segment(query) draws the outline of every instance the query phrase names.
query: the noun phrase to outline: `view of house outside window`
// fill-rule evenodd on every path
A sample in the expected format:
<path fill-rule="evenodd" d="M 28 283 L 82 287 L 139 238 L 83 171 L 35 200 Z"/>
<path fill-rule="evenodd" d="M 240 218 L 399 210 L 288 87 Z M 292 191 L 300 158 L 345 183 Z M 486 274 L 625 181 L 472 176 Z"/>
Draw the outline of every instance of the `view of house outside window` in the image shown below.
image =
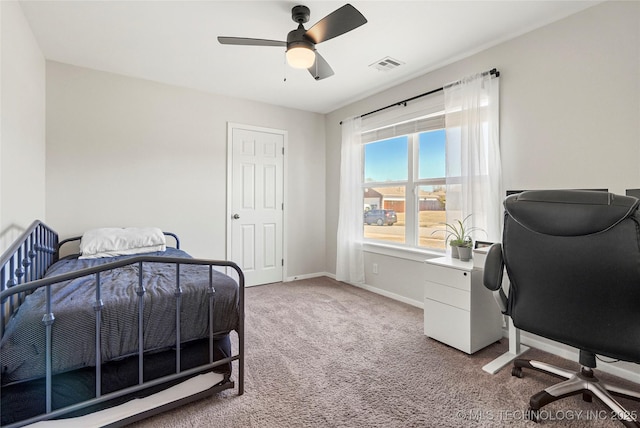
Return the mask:
<path fill-rule="evenodd" d="M 439 129 L 375 141 L 365 144 L 364 149 L 363 214 L 364 236 L 366 240 L 398 244 L 405 246 L 445 251 L 445 234 L 440 232 L 446 220 L 445 161 L 445 130 Z"/>

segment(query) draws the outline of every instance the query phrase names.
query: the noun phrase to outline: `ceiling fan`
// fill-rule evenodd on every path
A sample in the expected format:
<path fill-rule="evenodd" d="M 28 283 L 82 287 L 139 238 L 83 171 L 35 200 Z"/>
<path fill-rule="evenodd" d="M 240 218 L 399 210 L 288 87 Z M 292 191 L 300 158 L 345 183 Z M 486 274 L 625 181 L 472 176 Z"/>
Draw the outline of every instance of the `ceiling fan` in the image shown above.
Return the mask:
<path fill-rule="evenodd" d="M 366 23 L 366 19 L 353 5 L 345 4 L 319 21 L 308 30 L 304 28 L 303 24 L 309 21 L 310 11 L 308 7 L 301 5 L 294 6 L 291 13 L 293 21 L 298 23 L 298 28 L 288 33 L 287 41 L 282 41 L 262 39 L 220 36 L 216 39 L 222 44 L 254 46 L 267 46 L 286 47 L 286 56 L 288 64 L 295 68 L 308 69 L 314 79 L 319 80 L 326 78 L 334 74 L 333 70 L 322 56 L 317 52 L 315 45 L 346 33 Z"/>

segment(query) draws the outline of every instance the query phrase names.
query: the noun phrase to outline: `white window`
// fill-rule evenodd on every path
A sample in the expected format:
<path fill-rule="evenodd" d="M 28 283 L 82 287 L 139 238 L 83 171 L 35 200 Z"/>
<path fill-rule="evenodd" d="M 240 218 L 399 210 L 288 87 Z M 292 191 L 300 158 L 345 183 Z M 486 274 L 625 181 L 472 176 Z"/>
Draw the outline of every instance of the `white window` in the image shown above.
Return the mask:
<path fill-rule="evenodd" d="M 364 146 L 364 175 L 363 184 L 364 238 L 367 240 L 401 244 L 411 247 L 445 251 L 444 235 L 438 232 L 446 220 L 445 161 L 445 131 L 441 128 L 437 129 L 368 142 Z"/>

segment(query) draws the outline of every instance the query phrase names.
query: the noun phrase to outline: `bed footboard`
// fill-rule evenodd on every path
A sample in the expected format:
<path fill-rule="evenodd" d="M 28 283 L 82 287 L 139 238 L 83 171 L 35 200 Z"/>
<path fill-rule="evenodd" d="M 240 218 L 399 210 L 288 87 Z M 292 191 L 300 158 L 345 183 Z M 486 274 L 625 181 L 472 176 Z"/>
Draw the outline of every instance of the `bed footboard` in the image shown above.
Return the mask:
<path fill-rule="evenodd" d="M 244 274 L 235 262 L 149 255 L 133 256 L 92 267 L 44 278 L 45 271 L 58 260 L 59 248 L 58 234 L 37 220 L 0 259 L 0 298 L 1 306 L 0 333 L 4 336 L 9 322 L 28 296 L 36 292 L 44 296 L 44 313 L 40 314 L 45 337 L 45 356 L 44 383 L 46 409 L 43 413 L 6 426 L 21 426 L 44 420 L 62 417 L 89 408 L 111 403 L 117 399 L 146 390 L 156 389 L 162 385 L 173 385 L 199 374 L 213 370 L 237 361 L 237 386 L 239 395 L 244 394 Z M 86 277 L 93 277 L 94 293 L 91 304 L 95 317 L 94 333 L 95 337 L 95 391 L 94 398 L 60 408 L 52 408 L 52 380 L 54 376 L 52 336 L 56 318 L 56 304 L 51 292 L 58 284 Z M 103 375 L 102 340 L 104 303 L 102 277 L 119 268 L 130 268 L 137 271 L 138 283 L 135 292 L 137 299 L 136 330 L 138 347 L 137 352 L 131 358 L 137 358 L 137 380 L 134 385 L 112 392 L 103 393 L 101 380 Z M 173 350 L 175 357 L 175 369 L 173 373 L 149 380 L 145 378 L 145 360 L 150 352 L 145 347 L 145 313 L 145 296 L 148 292 L 144 276 L 146 267 L 154 264 L 168 264 L 175 267 L 175 286 L 171 298 L 175 305 L 175 345 Z M 195 269 L 208 273 L 208 284 L 206 289 L 208 317 L 208 339 L 209 357 L 207 363 L 184 369 L 182 362 L 182 348 L 183 286 L 181 282 L 181 269 Z M 237 324 L 235 329 L 238 339 L 238 352 L 221 359 L 214 358 L 214 307 L 216 292 L 213 273 L 221 268 L 237 276 Z M 133 419 L 129 418 L 128 423 L 174 407 L 181 403 L 236 386 L 233 381 L 225 377 L 225 382 L 208 390 L 166 405 Z M 169 234 L 175 238 L 178 247 L 179 243 L 177 236 Z M 65 239 L 60 245 L 70 241 Z"/>

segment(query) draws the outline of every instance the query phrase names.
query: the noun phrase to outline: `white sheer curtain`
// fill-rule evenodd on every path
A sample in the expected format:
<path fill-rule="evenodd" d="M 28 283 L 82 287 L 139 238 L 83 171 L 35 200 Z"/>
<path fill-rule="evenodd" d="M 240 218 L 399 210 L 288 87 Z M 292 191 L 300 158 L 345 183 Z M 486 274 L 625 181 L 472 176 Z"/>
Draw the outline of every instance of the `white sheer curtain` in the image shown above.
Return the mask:
<path fill-rule="evenodd" d="M 471 76 L 444 88 L 445 103 L 447 199 L 446 207 L 447 223 L 470 216 L 466 224 L 484 230 L 473 234 L 474 240 L 486 240 L 497 243 L 501 239 L 502 207 L 503 196 L 499 139 L 499 78 L 487 73 Z"/>
<path fill-rule="evenodd" d="M 337 235 L 337 247 L 336 280 L 359 284 L 364 283 L 363 240 L 363 191 L 362 187 L 363 163 L 363 152 L 361 138 L 361 117 L 353 117 L 342 121 L 342 139 L 340 181 L 339 212 Z"/>

